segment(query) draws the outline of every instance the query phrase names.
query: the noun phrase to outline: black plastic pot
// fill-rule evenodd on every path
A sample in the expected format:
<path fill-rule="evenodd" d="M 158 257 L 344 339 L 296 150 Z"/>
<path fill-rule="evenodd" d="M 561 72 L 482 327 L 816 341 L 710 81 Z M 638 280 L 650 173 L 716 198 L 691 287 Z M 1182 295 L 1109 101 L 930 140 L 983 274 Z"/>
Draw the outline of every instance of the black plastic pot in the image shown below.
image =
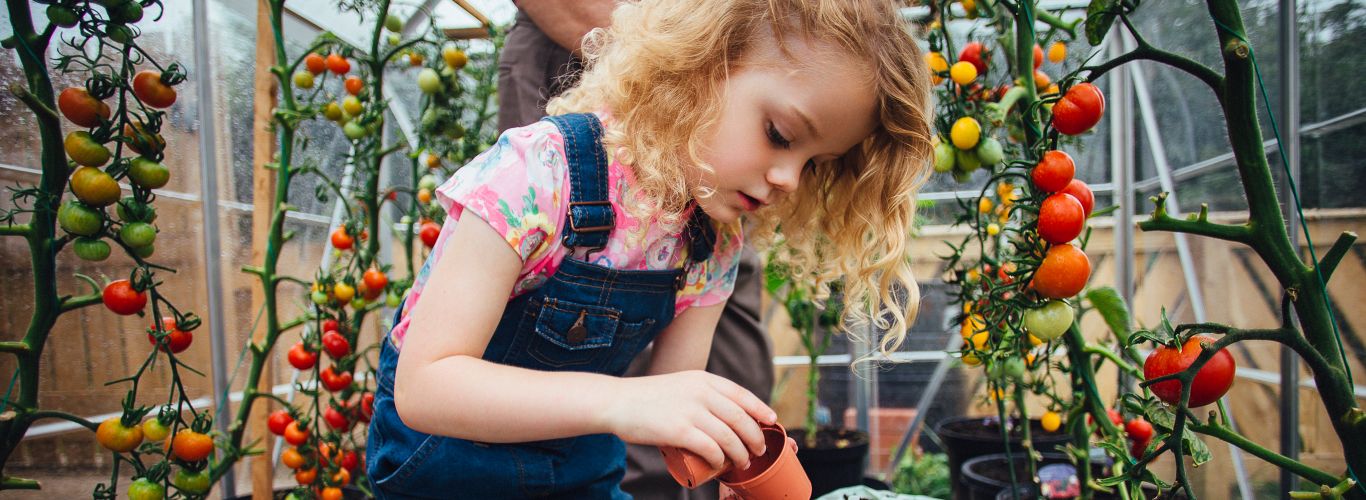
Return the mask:
<path fill-rule="evenodd" d="M 798 444 L 798 459 L 811 481 L 813 498 L 817 497 L 840 488 L 862 485 L 864 480 L 864 466 L 869 449 L 869 437 L 866 432 L 847 429 L 825 428 L 818 430 L 817 447 L 805 447 L 805 429 L 791 429 L 787 432 Z M 842 440 L 846 442 L 846 446 L 838 447 L 833 444 Z"/>
<path fill-rule="evenodd" d="M 970 459 L 986 455 L 1005 452 L 1005 446 L 1001 437 L 999 425 L 995 418 L 966 417 L 958 417 L 940 421 L 935 427 L 935 431 L 944 445 L 950 471 L 950 477 L 955 499 L 968 498 L 963 494 L 964 488 L 961 481 L 961 467 Z M 1070 436 L 1064 433 L 1044 431 L 1040 422 L 1035 418 L 1031 423 L 1031 436 L 1035 450 L 1042 452 L 1050 452 L 1065 444 L 1070 440 Z M 1022 438 L 1013 434 L 1010 443 L 1012 452 L 1023 452 Z"/>
<path fill-rule="evenodd" d="M 1018 496 L 1012 494 L 1009 488 L 1004 489 L 997 493 L 994 500 L 1039 500 L 1040 496 L 1038 492 L 1038 488 L 1032 485 L 1020 486 L 1016 489 Z M 1145 499 L 1156 499 L 1158 496 L 1158 491 L 1155 486 L 1145 483 L 1142 487 Z M 1119 498 L 1117 495 L 1112 495 L 1099 493 L 1093 497 L 1098 500 L 1109 500 Z M 1187 498 L 1183 492 L 1176 492 L 1168 498 L 1181 499 Z"/>

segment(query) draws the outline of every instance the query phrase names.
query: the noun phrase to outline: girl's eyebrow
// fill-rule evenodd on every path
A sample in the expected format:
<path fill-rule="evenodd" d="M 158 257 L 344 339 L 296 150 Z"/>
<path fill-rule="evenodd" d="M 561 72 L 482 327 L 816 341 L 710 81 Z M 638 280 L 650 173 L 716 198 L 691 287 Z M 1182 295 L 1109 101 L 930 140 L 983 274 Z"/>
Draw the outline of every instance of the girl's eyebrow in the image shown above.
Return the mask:
<path fill-rule="evenodd" d="M 810 117 L 794 104 L 790 107 L 790 111 L 797 116 L 804 123 L 812 137 L 817 140 L 821 139 L 821 136 Z"/>

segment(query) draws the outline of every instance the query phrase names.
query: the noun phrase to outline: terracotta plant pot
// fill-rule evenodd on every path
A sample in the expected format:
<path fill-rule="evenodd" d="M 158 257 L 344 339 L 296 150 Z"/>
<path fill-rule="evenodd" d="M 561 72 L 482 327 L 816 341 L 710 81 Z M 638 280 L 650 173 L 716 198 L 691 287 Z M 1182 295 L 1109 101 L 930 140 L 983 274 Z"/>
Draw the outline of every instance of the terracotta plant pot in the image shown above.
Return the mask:
<path fill-rule="evenodd" d="M 797 445 L 795 440 L 789 438 L 781 425 L 761 425 L 766 440 L 767 450 L 763 456 L 750 455 L 751 467 L 743 470 L 736 469 L 728 459 L 722 468 L 714 468 L 699 456 L 687 450 L 671 447 L 661 447 L 670 474 L 682 485 L 690 489 L 717 478 L 740 498 L 757 500 L 791 498 L 808 500 L 811 496 L 811 483 L 797 459 Z"/>

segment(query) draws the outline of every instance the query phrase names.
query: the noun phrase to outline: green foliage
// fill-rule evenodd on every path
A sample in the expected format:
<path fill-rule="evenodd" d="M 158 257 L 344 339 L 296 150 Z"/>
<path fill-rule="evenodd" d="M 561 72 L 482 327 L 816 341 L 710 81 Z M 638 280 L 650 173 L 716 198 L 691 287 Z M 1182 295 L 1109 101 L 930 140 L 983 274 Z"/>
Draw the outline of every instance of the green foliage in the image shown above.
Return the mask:
<path fill-rule="evenodd" d="M 948 498 L 952 495 L 947 456 L 942 453 L 931 453 L 923 454 L 918 458 L 912 453 L 907 453 L 897 467 L 896 478 L 892 487 L 893 491 L 902 494 L 921 495 L 938 498 Z"/>

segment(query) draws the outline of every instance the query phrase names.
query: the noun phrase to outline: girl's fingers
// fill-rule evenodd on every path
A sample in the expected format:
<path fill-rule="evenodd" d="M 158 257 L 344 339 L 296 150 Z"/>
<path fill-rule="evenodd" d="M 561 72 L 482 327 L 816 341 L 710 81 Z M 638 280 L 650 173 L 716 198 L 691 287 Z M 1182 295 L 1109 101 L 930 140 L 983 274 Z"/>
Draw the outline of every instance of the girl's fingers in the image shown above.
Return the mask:
<path fill-rule="evenodd" d="M 712 385 L 729 399 L 737 404 L 755 420 L 763 424 L 776 424 L 776 412 L 760 399 L 748 390 L 732 381 L 719 376 L 712 376 Z"/>
<path fill-rule="evenodd" d="M 682 436 L 682 447 L 687 449 L 701 457 L 708 462 L 711 466 L 719 469 L 724 466 L 725 454 L 715 439 L 706 432 L 697 427 L 693 427 Z"/>
<path fill-rule="evenodd" d="M 714 415 L 706 414 L 696 423 L 697 427 L 711 437 L 733 464 L 742 469 L 749 467 L 749 453 L 744 443 L 732 428 Z M 724 463 L 712 463 L 719 467 Z"/>
<path fill-rule="evenodd" d="M 718 395 L 709 402 L 709 406 L 713 414 L 725 423 L 737 434 L 747 447 L 750 453 L 754 455 L 763 455 L 765 448 L 765 440 L 762 430 L 754 418 L 735 402 Z"/>

